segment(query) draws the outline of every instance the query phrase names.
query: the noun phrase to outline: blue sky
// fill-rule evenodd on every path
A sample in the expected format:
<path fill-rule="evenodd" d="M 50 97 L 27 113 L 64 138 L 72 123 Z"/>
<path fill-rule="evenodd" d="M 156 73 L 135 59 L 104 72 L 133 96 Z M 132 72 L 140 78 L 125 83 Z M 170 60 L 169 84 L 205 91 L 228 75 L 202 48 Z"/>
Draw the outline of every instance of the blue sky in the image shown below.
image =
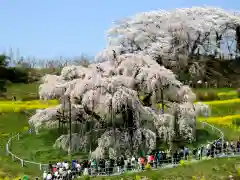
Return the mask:
<path fill-rule="evenodd" d="M 19 48 L 20 55 L 27 57 L 34 56 L 37 58 L 53 58 L 61 56 L 66 57 L 72 57 L 81 55 L 81 53 L 93 56 L 100 51 L 106 46 L 106 32 L 111 26 L 114 21 L 125 17 L 133 15 L 139 12 L 162 9 L 168 10 L 176 8 L 198 6 L 207 5 L 220 7 L 232 10 L 240 10 L 240 0 L 118 0 L 45 0 L 1 0 L 0 5 L 1 9 L 0 14 L 0 21 L 1 25 L 0 34 L 0 52 L 9 52 L 10 47 L 15 54 Z"/>

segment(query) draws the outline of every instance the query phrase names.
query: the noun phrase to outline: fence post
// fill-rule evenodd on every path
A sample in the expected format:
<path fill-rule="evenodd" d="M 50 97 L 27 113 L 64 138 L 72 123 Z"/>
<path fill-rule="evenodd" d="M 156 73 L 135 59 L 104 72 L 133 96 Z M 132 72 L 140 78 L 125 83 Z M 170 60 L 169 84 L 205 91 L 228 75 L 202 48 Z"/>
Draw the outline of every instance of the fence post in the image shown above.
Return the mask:
<path fill-rule="evenodd" d="M 24 160 L 22 159 L 20 159 L 21 163 L 21 166 L 24 167 Z"/>
<path fill-rule="evenodd" d="M 9 155 L 8 144 L 7 142 L 6 147 L 6 155 L 8 156 Z"/>
<path fill-rule="evenodd" d="M 11 136 L 8 142 L 10 146 L 11 149 L 12 141 L 11 143 L 12 139 L 11 141 L 12 136 Z"/>
<path fill-rule="evenodd" d="M 17 137 L 18 142 L 20 139 L 20 134 L 18 132 Z"/>
<path fill-rule="evenodd" d="M 41 171 L 42 169 L 42 164 L 40 162 L 39 167 Z"/>
<path fill-rule="evenodd" d="M 14 161 L 14 159 L 15 159 L 13 154 L 11 154 L 12 156 L 12 161 Z"/>
<path fill-rule="evenodd" d="M 202 128 L 205 128 L 205 122 L 202 122 Z"/>

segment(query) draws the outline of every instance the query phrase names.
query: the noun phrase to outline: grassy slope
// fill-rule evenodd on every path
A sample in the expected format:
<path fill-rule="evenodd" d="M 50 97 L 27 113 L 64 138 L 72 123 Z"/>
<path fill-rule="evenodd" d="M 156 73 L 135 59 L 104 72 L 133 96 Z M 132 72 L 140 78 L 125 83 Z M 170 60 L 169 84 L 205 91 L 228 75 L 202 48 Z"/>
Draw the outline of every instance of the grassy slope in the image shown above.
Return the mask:
<path fill-rule="evenodd" d="M 27 134 L 22 137 L 19 141 L 15 141 L 13 145 L 12 146 L 12 151 L 17 153 L 21 158 L 26 159 L 37 162 L 48 163 L 49 161 L 54 162 L 56 162 L 60 160 L 64 161 L 65 160 L 70 160 L 73 158 L 77 158 L 77 159 L 81 158 L 87 159 L 88 157 L 88 153 L 77 153 L 72 155 L 71 159 L 68 158 L 70 158 L 67 153 L 67 152 L 59 150 L 60 149 L 53 149 L 53 145 L 56 139 L 60 136 L 57 131 L 57 129 L 53 130 L 41 132 L 39 135 L 29 135 Z"/>

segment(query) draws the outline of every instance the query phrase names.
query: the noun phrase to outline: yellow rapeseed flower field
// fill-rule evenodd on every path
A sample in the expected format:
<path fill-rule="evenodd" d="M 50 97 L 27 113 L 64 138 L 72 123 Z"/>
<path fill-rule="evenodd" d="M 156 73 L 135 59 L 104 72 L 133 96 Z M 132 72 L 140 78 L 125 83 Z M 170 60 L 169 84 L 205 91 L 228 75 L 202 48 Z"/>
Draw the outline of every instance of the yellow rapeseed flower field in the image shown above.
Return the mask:
<path fill-rule="evenodd" d="M 58 105 L 60 103 L 56 100 L 48 101 L 42 101 L 36 100 L 34 101 L 0 101 L 0 112 L 20 112 L 26 110 L 42 109 L 47 108 L 49 107 Z"/>
<path fill-rule="evenodd" d="M 235 94 L 237 97 L 238 93 L 237 91 L 230 91 L 228 92 L 220 92 L 216 94 L 219 96 L 230 95 L 234 96 Z"/>
<path fill-rule="evenodd" d="M 231 115 L 219 117 L 207 117 L 209 118 L 203 117 L 199 117 L 198 120 L 201 121 L 205 121 L 211 123 L 225 125 L 231 126 L 233 125 L 233 121 L 237 119 L 240 119 L 240 114 L 235 114 L 237 115 Z"/>
<path fill-rule="evenodd" d="M 20 176 L 19 176 L 15 178 L 4 177 L 6 178 L 0 178 L 0 180 L 19 180 L 23 178 Z"/>
<path fill-rule="evenodd" d="M 59 104 L 59 101 L 57 100 L 50 100 L 46 101 L 38 100 L 34 100 L 30 101 L 0 101 L 0 104 L 29 104 L 27 105 L 34 104 Z"/>
<path fill-rule="evenodd" d="M 0 112 L 19 112 L 27 110 L 43 109 L 46 108 L 59 104 L 59 101 L 57 100 L 44 101 L 38 100 L 35 100 L 31 101 L 0 101 Z M 200 117 L 197 119 L 200 121 L 206 121 L 211 123 L 215 123 L 225 125 L 232 125 L 234 120 L 239 119 L 240 119 L 240 114 L 235 114 L 237 115 L 231 115 L 220 117 L 210 117 L 206 118 Z M 240 98 L 236 98 L 238 99 L 221 100 L 204 102 L 203 103 L 207 104 L 213 107 L 215 106 L 222 105 L 238 103 L 240 103 Z M 159 108 L 161 108 L 161 104 L 158 104 Z"/>
<path fill-rule="evenodd" d="M 214 105 L 229 104 L 236 103 L 240 103 L 240 98 L 236 98 L 236 99 L 223 100 L 211 101 L 202 102 L 209 105 Z"/>

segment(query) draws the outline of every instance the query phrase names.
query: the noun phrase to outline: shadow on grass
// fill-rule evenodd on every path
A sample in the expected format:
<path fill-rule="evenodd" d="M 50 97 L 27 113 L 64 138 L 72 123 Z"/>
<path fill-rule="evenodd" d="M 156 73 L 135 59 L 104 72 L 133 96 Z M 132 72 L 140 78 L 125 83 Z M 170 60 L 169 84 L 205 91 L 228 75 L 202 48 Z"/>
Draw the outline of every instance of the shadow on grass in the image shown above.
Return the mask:
<path fill-rule="evenodd" d="M 219 138 L 220 137 L 216 134 L 205 129 L 197 129 L 196 132 L 197 136 L 196 134 L 196 141 L 190 145 L 193 147 L 197 147 L 202 144 L 206 144 L 209 140 L 211 142 Z"/>

